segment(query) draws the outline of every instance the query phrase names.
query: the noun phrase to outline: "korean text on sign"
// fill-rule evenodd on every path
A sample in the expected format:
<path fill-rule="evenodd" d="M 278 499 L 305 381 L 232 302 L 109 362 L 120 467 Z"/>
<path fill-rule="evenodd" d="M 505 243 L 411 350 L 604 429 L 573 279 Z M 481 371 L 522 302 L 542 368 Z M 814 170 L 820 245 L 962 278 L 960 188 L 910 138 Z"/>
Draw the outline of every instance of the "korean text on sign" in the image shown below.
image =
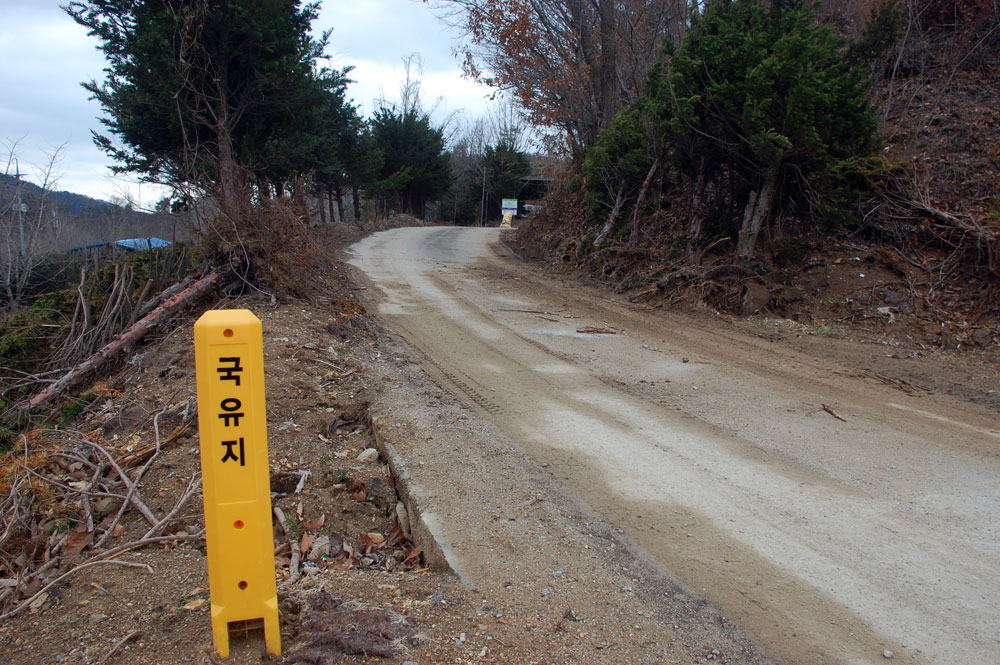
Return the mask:
<path fill-rule="evenodd" d="M 273 552 L 263 364 L 262 329 L 259 319 L 247 310 L 221 310 L 206 312 L 195 325 L 195 340 L 200 432 L 213 638 L 216 650 L 224 658 L 229 652 L 228 630 L 230 623 L 263 619 L 268 653 L 281 655 Z"/>

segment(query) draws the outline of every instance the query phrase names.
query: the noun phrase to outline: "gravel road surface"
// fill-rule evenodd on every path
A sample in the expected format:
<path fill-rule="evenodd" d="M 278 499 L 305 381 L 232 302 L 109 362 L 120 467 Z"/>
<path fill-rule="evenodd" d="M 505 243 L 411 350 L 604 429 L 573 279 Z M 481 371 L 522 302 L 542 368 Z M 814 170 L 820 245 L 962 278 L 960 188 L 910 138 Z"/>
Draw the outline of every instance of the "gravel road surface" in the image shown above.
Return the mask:
<path fill-rule="evenodd" d="M 366 290 L 384 322 L 414 350 L 421 369 L 479 420 L 477 427 L 434 414 L 428 398 L 412 397 L 408 405 L 441 442 L 462 428 L 476 432 L 540 473 L 532 476 L 558 513 L 606 525 L 627 544 L 628 554 L 665 583 L 707 600 L 779 662 L 877 663 L 892 655 L 897 662 L 960 664 L 992 661 L 1000 651 L 1000 434 L 997 413 L 941 395 L 913 394 L 864 378 L 851 366 L 746 335 L 721 317 L 685 315 L 639 308 L 598 289 L 548 274 L 515 258 L 500 241 L 498 229 L 424 227 L 380 232 L 352 246 L 352 262 L 376 288 Z M 465 463 L 469 450 L 456 450 L 450 472 L 429 451 L 401 447 L 432 505 L 439 535 L 448 542 L 457 567 L 469 585 L 502 588 L 514 573 L 497 573 L 499 564 L 523 557 L 565 562 L 566 570 L 584 550 L 567 546 L 552 554 L 483 545 L 479 538 L 503 538 L 511 503 L 493 503 L 515 484 L 534 481 L 516 476 L 518 466 L 481 455 L 482 467 Z M 559 539 L 534 539 L 538 549 L 559 547 Z M 647 624 L 673 622 L 650 609 Z M 475 477 L 475 489 L 463 489 L 462 475 Z M 474 447 L 472 432 L 458 445 Z M 523 497 L 508 500 L 523 512 Z M 395 409 L 404 420 L 407 404 Z"/>

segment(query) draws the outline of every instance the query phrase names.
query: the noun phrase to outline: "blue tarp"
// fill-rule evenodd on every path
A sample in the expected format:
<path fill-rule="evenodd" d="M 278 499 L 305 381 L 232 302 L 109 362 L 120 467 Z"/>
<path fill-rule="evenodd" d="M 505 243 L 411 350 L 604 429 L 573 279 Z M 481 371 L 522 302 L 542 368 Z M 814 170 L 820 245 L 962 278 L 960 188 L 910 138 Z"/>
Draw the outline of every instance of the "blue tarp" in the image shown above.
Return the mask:
<path fill-rule="evenodd" d="M 148 238 L 137 238 L 98 243 L 72 248 L 69 251 L 75 251 L 94 248 L 115 246 L 120 247 L 128 251 L 139 251 L 153 249 L 165 248 L 171 246 L 173 242 L 159 238 L 152 237 Z"/>
<path fill-rule="evenodd" d="M 132 251 L 137 251 L 169 247 L 173 242 L 158 238 L 153 237 L 149 238 L 143 238 L 129 239 L 114 241 L 116 245 Z"/>

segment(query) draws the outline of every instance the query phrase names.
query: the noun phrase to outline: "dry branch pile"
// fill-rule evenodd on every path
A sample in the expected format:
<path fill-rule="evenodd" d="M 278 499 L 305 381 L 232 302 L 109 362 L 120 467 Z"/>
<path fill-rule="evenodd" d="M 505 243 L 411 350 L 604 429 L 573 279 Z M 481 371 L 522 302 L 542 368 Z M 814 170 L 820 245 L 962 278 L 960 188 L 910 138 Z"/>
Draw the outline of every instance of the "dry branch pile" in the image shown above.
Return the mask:
<path fill-rule="evenodd" d="M 21 437 L 22 451 L 7 454 L 0 472 L 0 490 L 5 495 L 0 511 L 0 619 L 28 609 L 39 610 L 52 601 L 52 588 L 76 570 L 107 562 L 115 554 L 150 543 L 174 543 L 202 537 L 199 529 L 189 526 L 181 514 L 193 496 L 199 494 L 201 483 L 200 473 L 193 473 L 171 508 L 159 516 L 143 499 L 142 480 L 163 450 L 186 432 L 195 414 L 192 403 L 177 407 L 170 420 L 179 424 L 166 436 L 161 436 L 160 421 L 168 412 L 158 413 L 153 420 L 154 441 L 142 448 L 114 446 L 96 431 L 89 432 L 36 430 Z M 125 533 L 122 520 L 130 511 L 140 515 L 147 525 L 143 533 L 129 542 L 110 547 L 108 541 Z M 83 550 L 89 550 L 91 557 L 82 560 Z"/>
<path fill-rule="evenodd" d="M 927 195 L 912 197 L 915 187 L 889 176 L 883 184 L 881 193 L 865 208 L 859 233 L 885 246 L 919 271 L 924 293 L 922 297 L 930 308 L 958 309 L 953 314 L 975 322 L 1000 313 L 1000 225 L 969 213 L 952 213 L 935 206 Z M 942 295 L 947 292 L 962 292 L 974 298 L 974 302 L 958 303 L 954 297 L 946 303 Z"/>
<path fill-rule="evenodd" d="M 159 301 L 159 305 L 88 358 L 74 367 L 42 391 L 30 399 L 22 408 L 27 410 L 39 408 L 47 404 L 64 391 L 79 384 L 93 373 L 130 348 L 150 331 L 164 324 L 179 310 L 200 300 L 228 279 L 226 274 L 214 271 L 179 291 L 172 287 L 165 292 L 166 296 Z"/>

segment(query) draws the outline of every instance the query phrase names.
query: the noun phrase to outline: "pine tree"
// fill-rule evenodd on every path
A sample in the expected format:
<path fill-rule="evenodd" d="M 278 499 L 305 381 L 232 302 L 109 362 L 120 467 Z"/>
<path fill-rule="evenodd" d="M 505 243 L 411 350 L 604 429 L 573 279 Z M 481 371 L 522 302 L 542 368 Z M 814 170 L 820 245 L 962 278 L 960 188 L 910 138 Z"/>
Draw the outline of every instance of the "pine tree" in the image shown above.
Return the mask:
<path fill-rule="evenodd" d="M 487 191 L 490 197 L 488 204 L 488 216 L 499 216 L 501 203 L 504 198 L 519 199 L 522 178 L 530 174 L 531 170 L 531 164 L 527 154 L 519 150 L 510 140 L 502 139 L 494 145 L 486 147 L 483 158 L 487 179 Z"/>
<path fill-rule="evenodd" d="M 758 235 L 778 205 L 785 209 L 808 209 L 817 221 L 835 218 L 858 192 L 849 185 L 857 158 L 870 154 L 874 141 L 875 121 L 869 109 L 867 83 L 858 69 L 845 62 L 843 43 L 829 28 L 819 25 L 805 0 L 709 0 L 702 14 L 696 15 L 676 54 L 668 45 L 664 65 L 654 68 L 643 96 L 618 116 L 589 152 L 585 163 L 586 195 L 593 216 L 599 218 L 610 209 L 598 241 L 607 237 L 624 207 L 633 206 L 632 244 L 637 241 L 645 197 L 658 170 L 667 164 L 688 177 L 696 211 L 689 228 L 691 242 L 699 240 L 704 220 L 704 192 L 708 190 L 740 219 L 737 247 L 741 262 L 752 258 Z"/>
<path fill-rule="evenodd" d="M 317 15 L 317 5 L 290 0 L 193 0 L 179 3 L 166 0 L 91 0 L 70 3 L 65 11 L 97 38 L 108 62 L 105 79 L 83 84 L 107 113 L 102 121 L 110 133 L 95 135 L 95 143 L 118 162 L 115 171 L 137 173 L 150 180 L 174 185 L 188 183 L 214 194 L 223 213 L 234 219 L 251 198 L 253 180 L 262 188 L 270 174 L 294 171 L 293 165 L 281 163 L 282 149 L 291 145 L 294 128 L 301 125 L 304 103 L 314 98 L 313 64 L 325 47 L 326 35 L 317 40 L 309 36 L 309 27 Z"/>
<path fill-rule="evenodd" d="M 710 0 L 703 15 L 696 18 L 668 69 L 664 89 L 668 96 L 672 134 L 681 137 L 687 164 L 694 163 L 696 155 L 734 178 L 745 197 L 737 250 L 742 261 L 752 258 L 758 235 L 777 200 L 808 202 L 818 211 L 826 195 L 834 189 L 833 174 L 841 163 L 871 150 L 876 125 L 869 110 L 866 85 L 861 76 L 847 67 L 840 53 L 842 43 L 828 27 L 818 24 L 805 0 L 774 0 L 766 6 L 759 0 Z"/>
<path fill-rule="evenodd" d="M 391 107 L 377 109 L 369 123 L 374 146 L 381 158 L 381 166 L 374 186 L 382 195 L 383 205 L 423 218 L 427 203 L 447 191 L 450 184 L 451 172 L 449 158 L 444 149 L 443 130 L 432 126 L 429 116 L 404 104 L 404 112 Z"/>

